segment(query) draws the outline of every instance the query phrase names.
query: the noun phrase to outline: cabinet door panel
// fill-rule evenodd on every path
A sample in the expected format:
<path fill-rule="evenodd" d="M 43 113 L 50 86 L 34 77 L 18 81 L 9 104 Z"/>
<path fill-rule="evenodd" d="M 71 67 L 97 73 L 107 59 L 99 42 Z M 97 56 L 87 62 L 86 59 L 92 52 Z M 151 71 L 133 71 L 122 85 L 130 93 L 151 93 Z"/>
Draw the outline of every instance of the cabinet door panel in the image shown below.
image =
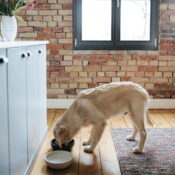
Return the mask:
<path fill-rule="evenodd" d="M 39 96 L 38 81 L 39 83 L 38 76 L 38 59 L 37 46 L 32 46 L 34 47 L 29 47 L 27 48 L 27 52 L 30 53 L 31 57 L 30 55 L 27 59 L 27 102 L 27 109 L 28 127 L 28 162 L 30 161 L 36 148 L 40 138 L 40 123 L 39 104 Z"/>
<path fill-rule="evenodd" d="M 40 46 L 39 45 L 38 51 L 39 55 L 38 59 L 39 57 L 39 89 L 40 105 L 40 119 L 41 123 L 40 124 L 40 128 L 41 134 L 43 134 L 45 127 L 46 129 L 47 123 L 47 96 L 46 92 L 47 94 L 46 81 L 46 75 L 47 77 L 46 72 L 46 46 L 44 45 Z"/>
<path fill-rule="evenodd" d="M 8 134 L 8 120 L 7 95 L 7 64 L 5 63 L 0 63 L 0 174 L 5 175 L 9 175 L 9 151 Z M 4 49 L 0 49 L 0 59 L 1 59 L 6 56 L 6 50 Z"/>
<path fill-rule="evenodd" d="M 9 104 L 9 126 L 10 148 L 10 169 L 11 175 L 23 175 L 27 166 L 27 119 L 26 112 L 27 108 L 26 107 L 26 58 L 22 58 L 22 53 L 26 52 L 25 48 L 10 48 L 12 49 L 8 49 L 8 56 L 9 60 L 8 65 L 8 82 Z"/>

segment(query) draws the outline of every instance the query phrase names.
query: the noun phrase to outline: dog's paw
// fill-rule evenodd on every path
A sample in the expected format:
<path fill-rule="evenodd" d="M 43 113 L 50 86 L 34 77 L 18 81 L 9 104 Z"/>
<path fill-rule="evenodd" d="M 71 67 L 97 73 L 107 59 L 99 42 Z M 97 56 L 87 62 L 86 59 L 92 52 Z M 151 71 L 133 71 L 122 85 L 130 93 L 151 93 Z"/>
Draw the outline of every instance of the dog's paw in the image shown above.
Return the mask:
<path fill-rule="evenodd" d="M 90 141 L 88 139 L 84 139 L 83 142 L 83 146 L 86 146 L 90 144 Z"/>
<path fill-rule="evenodd" d="M 137 147 L 133 149 L 133 153 L 136 154 L 141 154 L 143 152 Z"/>
<path fill-rule="evenodd" d="M 90 145 L 88 145 L 84 147 L 84 152 L 91 153 L 93 152 L 93 150 Z"/>
<path fill-rule="evenodd" d="M 127 140 L 130 141 L 134 141 L 135 139 L 135 138 L 129 135 L 128 137 L 127 135 Z"/>

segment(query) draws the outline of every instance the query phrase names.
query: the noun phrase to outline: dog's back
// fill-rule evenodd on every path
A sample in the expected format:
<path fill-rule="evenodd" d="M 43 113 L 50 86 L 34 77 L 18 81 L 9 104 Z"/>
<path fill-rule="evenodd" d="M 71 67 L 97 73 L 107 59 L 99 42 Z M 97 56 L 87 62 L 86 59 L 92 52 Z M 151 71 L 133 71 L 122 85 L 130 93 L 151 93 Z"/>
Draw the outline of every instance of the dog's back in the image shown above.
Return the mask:
<path fill-rule="evenodd" d="M 117 114 L 123 113 L 128 111 L 129 105 L 135 103 L 139 106 L 139 104 L 143 105 L 143 102 L 146 106 L 148 104 L 149 96 L 146 90 L 139 85 L 131 82 L 116 82 L 114 83 L 106 84 L 98 87 L 82 91 L 77 97 L 76 101 L 81 101 L 81 102 L 86 100 L 86 105 L 88 102 L 95 106 L 95 108 L 99 110 L 102 113 L 108 118 Z"/>

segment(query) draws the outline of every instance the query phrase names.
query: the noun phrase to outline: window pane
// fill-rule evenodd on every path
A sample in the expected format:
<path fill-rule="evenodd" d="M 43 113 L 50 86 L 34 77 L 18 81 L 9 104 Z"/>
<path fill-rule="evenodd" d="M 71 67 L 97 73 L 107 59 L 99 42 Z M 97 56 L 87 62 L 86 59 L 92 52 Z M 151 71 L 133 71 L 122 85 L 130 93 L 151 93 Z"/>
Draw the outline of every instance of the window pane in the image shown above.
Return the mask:
<path fill-rule="evenodd" d="M 111 17 L 112 11 L 111 13 L 112 5 L 112 0 L 82 0 L 82 40 L 111 40 Z"/>
<path fill-rule="evenodd" d="M 150 40 L 150 16 L 151 6 L 150 1 L 152 0 L 122 0 L 121 3 L 121 19 L 120 36 L 120 40 L 139 40 L 143 41 L 146 40 Z"/>

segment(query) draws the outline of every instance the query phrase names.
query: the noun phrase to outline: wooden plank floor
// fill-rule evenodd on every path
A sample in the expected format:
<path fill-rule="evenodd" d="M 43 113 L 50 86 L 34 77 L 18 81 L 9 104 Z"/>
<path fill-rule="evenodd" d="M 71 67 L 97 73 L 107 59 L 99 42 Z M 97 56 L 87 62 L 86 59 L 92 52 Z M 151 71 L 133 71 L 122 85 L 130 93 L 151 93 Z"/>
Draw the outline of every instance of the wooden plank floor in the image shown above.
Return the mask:
<path fill-rule="evenodd" d="M 83 149 L 82 142 L 84 138 L 88 138 L 90 130 L 90 127 L 84 128 L 76 135 L 75 140 L 75 144 L 72 151 L 73 161 L 72 165 L 68 168 L 63 170 L 55 171 L 48 168 L 47 167 L 44 160 L 44 154 L 51 150 L 50 141 L 53 137 L 53 127 L 57 118 L 63 114 L 65 110 L 48 110 L 48 126 L 49 130 L 41 149 L 41 150 L 32 171 L 31 170 L 31 175 L 121 175 L 120 170 L 112 138 L 110 132 L 110 128 L 113 127 L 123 128 L 124 127 L 132 127 L 131 123 L 127 116 L 123 116 L 114 118 L 109 121 L 104 133 L 100 142 L 96 148 L 93 154 L 84 153 Z M 161 128 L 175 127 L 175 110 L 150 110 L 150 116 L 154 124 L 154 127 L 163 127 Z"/>

